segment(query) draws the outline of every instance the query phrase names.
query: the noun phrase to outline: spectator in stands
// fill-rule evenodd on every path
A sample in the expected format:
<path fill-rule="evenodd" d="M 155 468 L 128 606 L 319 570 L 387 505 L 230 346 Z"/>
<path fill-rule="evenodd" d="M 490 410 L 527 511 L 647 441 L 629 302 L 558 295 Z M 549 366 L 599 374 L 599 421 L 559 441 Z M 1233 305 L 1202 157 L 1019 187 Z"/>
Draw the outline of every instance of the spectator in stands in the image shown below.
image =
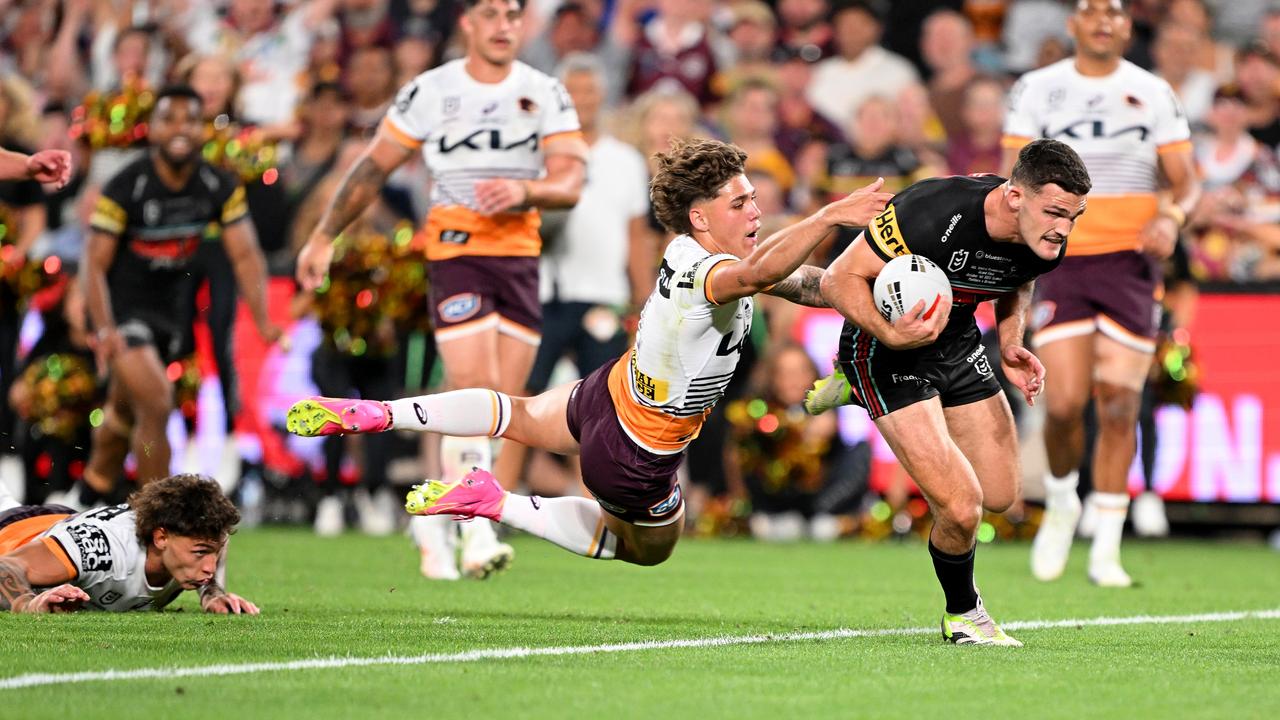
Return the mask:
<path fill-rule="evenodd" d="M 1179 97 L 1193 132 L 1202 129 L 1213 100 L 1213 96 L 1217 83 L 1212 73 L 1195 66 L 1195 57 L 1199 39 L 1194 30 L 1188 26 L 1167 21 L 1158 25 L 1152 49 L 1155 73 L 1170 84 Z"/>
<path fill-rule="evenodd" d="M 744 0 L 730 6 L 727 31 L 732 57 L 730 62 L 720 75 L 716 89 L 722 94 L 726 94 L 743 78 L 772 74 L 774 67 L 774 53 L 777 46 L 777 21 L 770 7 L 759 0 Z"/>
<path fill-rule="evenodd" d="M 1218 84 L 1231 82 L 1234 78 L 1235 57 L 1233 45 L 1215 40 L 1214 33 L 1214 18 L 1204 0 L 1171 0 L 1166 9 L 1166 21 L 1189 29 L 1197 37 L 1197 45 L 1193 54 L 1193 65 L 1210 73 Z M 1249 0 L 1232 0 L 1231 4 L 1238 5 L 1248 4 Z M 1253 36 L 1257 29 L 1251 29 L 1249 37 Z M 1219 11 L 1227 5 L 1219 4 Z"/>
<path fill-rule="evenodd" d="M 717 99 L 711 82 L 719 67 L 725 64 L 725 41 L 716 35 L 709 21 L 713 5 L 710 0 L 657 0 L 655 7 L 657 12 L 646 22 L 627 33 L 630 37 L 631 58 L 627 94 L 634 96 L 665 83 L 676 83 L 695 97 L 704 107 Z M 637 3 L 624 3 L 614 11 L 622 18 L 628 11 L 633 22 Z"/>
<path fill-rule="evenodd" d="M 768 541 L 788 541 L 801 539 L 810 533 L 810 522 L 814 515 L 814 500 L 824 485 L 826 461 L 837 444 L 837 417 L 832 413 L 814 417 L 804 412 L 803 403 L 808 384 L 818 377 L 815 365 L 804 349 L 795 343 L 778 339 L 757 370 L 756 379 L 747 395 L 727 405 L 731 441 L 725 446 L 726 473 L 731 491 L 744 488 L 749 497 L 752 510 L 750 525 L 753 536 Z M 812 529 L 820 539 L 834 539 L 829 519 L 819 521 Z"/>
<path fill-rule="evenodd" d="M 950 174 L 965 175 L 979 173 L 999 173 L 1002 161 L 1001 143 L 1005 108 L 1005 88 L 1003 82 L 990 76 L 976 76 L 966 85 L 963 105 L 960 112 L 962 129 L 959 133 L 948 137 L 947 165 Z"/>
<path fill-rule="evenodd" d="M 817 63 L 808 92 L 808 97 L 813 106 L 829 120 L 841 127 L 848 127 L 853 120 L 862 102 L 874 94 L 883 94 L 893 98 L 905 85 L 919 81 L 916 71 L 909 62 L 877 45 L 883 29 L 877 7 L 865 0 L 837 0 L 831 12 L 837 55 Z"/>
<path fill-rule="evenodd" d="M 803 59 L 809 63 L 815 63 L 834 54 L 835 50 L 834 35 L 829 19 L 830 10 L 828 0 L 779 0 L 776 5 L 781 24 L 779 33 L 780 49 Z"/>
<path fill-rule="evenodd" d="M 730 88 L 722 113 L 722 125 L 728 141 L 747 152 L 746 171 L 761 170 L 772 176 L 781 187 L 784 197 L 788 196 L 795 183 L 795 173 L 788 160 L 779 149 L 776 144 L 778 94 L 774 85 L 765 77 L 758 76 L 744 78 L 735 86 Z"/>
<path fill-rule="evenodd" d="M 970 82 L 978 73 L 973 63 L 974 39 L 972 25 L 964 15 L 951 10 L 942 10 L 932 14 L 925 20 L 920 39 L 920 47 L 923 58 L 931 73 L 928 85 L 928 99 L 941 121 L 948 139 L 963 131 L 962 109 Z"/>
<path fill-rule="evenodd" d="M 352 52 L 344 69 L 343 82 L 352 101 L 350 121 L 351 131 L 360 137 L 372 137 L 395 96 L 396 90 L 396 75 L 392 53 L 388 48 L 380 46 L 370 46 L 357 49 Z"/>
<path fill-rule="evenodd" d="M 296 79 L 307 68 L 310 49 L 316 30 L 332 16 L 339 0 L 310 0 L 285 11 L 272 0 L 231 0 L 225 18 L 219 18 L 213 2 L 189 2 L 179 22 L 186 30 L 186 41 L 192 50 L 205 54 L 224 53 L 233 58 L 243 79 L 241 94 L 243 116 L 246 121 L 262 126 L 291 121 L 300 94 Z"/>
<path fill-rule="evenodd" d="M 1066 56 L 1070 41 L 1065 29 L 1074 5 L 1073 0 L 1019 0 L 1011 4 L 1005 17 L 1002 34 L 1005 51 L 1005 66 L 1010 73 L 1017 74 L 1041 67 Z M 1056 46 L 1055 59 L 1047 61 L 1042 56 L 1046 46 Z"/>
<path fill-rule="evenodd" d="M 1253 43 L 1240 51 L 1237 62 L 1237 79 L 1246 103 L 1249 133 L 1261 142 L 1273 148 L 1280 144 L 1280 61 L 1264 45 Z"/>
<path fill-rule="evenodd" d="M 1280 244 L 1275 228 L 1280 219 L 1280 166 L 1272 149 L 1254 139 L 1247 131 L 1247 111 L 1243 94 L 1236 86 L 1224 86 L 1217 91 L 1209 118 L 1212 135 L 1196 137 L 1195 155 L 1206 193 L 1192 214 L 1189 225 L 1194 241 L 1191 257 L 1192 273 L 1200 279 L 1242 281 L 1280 276 L 1280 264 L 1277 260 Z"/>

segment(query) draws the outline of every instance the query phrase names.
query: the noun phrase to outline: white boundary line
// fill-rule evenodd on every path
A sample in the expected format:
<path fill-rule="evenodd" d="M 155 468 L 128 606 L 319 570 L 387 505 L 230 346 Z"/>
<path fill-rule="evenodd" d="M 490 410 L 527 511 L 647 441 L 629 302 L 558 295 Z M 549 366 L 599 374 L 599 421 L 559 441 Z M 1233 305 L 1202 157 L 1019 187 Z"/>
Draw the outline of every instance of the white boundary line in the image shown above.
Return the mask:
<path fill-rule="evenodd" d="M 266 672 L 375 666 L 462 663 L 486 660 L 611 653 L 682 648 L 701 648 L 756 644 L 922 635 L 941 632 L 937 627 L 877 629 L 838 629 L 826 631 L 739 636 L 725 636 L 582 646 L 489 648 L 453 653 L 427 654 L 408 656 L 352 657 L 330 657 L 274 662 L 94 671 L 71 673 L 49 673 L 29 674 L 0 678 L 0 690 L 106 681 L 208 677 Z M 1253 619 L 1280 619 L 1280 609 L 1157 616 L 1100 617 L 1089 619 L 1037 620 L 1013 622 L 1002 625 L 1008 631 L 1101 626 L 1226 622 Z"/>

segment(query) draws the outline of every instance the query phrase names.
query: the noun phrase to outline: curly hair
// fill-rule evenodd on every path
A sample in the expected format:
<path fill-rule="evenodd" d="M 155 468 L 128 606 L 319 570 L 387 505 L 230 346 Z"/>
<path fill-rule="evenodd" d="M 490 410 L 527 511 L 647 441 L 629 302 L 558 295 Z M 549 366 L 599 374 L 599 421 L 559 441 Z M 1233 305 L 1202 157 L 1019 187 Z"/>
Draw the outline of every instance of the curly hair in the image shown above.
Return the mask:
<path fill-rule="evenodd" d="M 693 230 L 689 217 L 689 209 L 696 203 L 714 198 L 723 186 L 736 176 L 743 173 L 747 154 L 736 146 L 713 140 L 695 139 L 684 141 L 676 140 L 670 152 L 656 154 L 657 170 L 650 184 L 650 198 L 656 218 L 670 232 L 688 234 Z"/>
<path fill-rule="evenodd" d="M 191 474 L 178 474 L 148 483 L 128 498 L 128 504 L 136 515 L 136 532 L 140 542 L 145 546 L 151 542 L 155 528 L 163 528 L 170 534 L 200 539 L 220 540 L 231 532 L 240 519 L 238 511 L 214 480 L 206 476 Z"/>

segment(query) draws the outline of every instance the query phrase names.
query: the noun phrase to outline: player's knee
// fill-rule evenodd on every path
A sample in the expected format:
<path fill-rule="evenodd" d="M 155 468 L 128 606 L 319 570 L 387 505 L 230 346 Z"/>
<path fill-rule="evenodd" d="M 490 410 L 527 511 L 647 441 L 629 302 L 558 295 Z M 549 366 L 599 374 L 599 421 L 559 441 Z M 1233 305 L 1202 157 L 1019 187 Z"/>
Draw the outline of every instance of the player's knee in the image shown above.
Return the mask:
<path fill-rule="evenodd" d="M 1016 496 L 1016 492 L 996 492 L 985 494 L 983 499 L 982 508 L 986 511 L 996 513 L 1000 513 L 1006 511 L 1014 502 Z"/>
<path fill-rule="evenodd" d="M 1051 399 L 1046 402 L 1046 422 L 1061 428 L 1069 427 L 1083 423 L 1084 404 L 1068 400 L 1055 401 Z"/>
<path fill-rule="evenodd" d="M 173 409 L 173 396 L 171 387 L 167 387 L 162 391 L 157 391 L 141 393 L 142 397 L 132 398 L 130 404 L 134 415 L 138 423 L 159 422 L 166 422 Z"/>
<path fill-rule="evenodd" d="M 975 495 L 966 493 L 961 497 L 953 498 L 944 504 L 938 504 L 935 509 L 935 520 L 962 532 L 966 534 L 970 534 L 976 531 L 981 519 L 983 511 L 982 500 Z"/>
<path fill-rule="evenodd" d="M 1109 383 L 1098 383 L 1097 388 L 1097 413 L 1100 429 L 1104 432 L 1131 432 L 1137 420 L 1141 404 L 1141 397 L 1138 391 Z"/>

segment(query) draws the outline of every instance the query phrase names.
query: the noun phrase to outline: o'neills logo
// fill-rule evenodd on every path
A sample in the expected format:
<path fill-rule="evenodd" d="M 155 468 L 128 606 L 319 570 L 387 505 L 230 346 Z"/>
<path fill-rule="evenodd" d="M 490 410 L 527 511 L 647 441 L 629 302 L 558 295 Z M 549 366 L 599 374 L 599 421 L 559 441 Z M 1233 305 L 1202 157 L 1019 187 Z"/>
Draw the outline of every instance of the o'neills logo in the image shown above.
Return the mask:
<path fill-rule="evenodd" d="M 950 220 L 949 224 L 941 238 L 940 242 L 945 243 L 947 242 L 952 232 L 955 228 L 962 217 L 962 214 L 956 213 Z"/>
<path fill-rule="evenodd" d="M 870 232 L 873 239 L 885 254 L 896 257 L 909 254 L 896 219 L 896 209 L 891 203 L 883 212 L 874 219 Z"/>

